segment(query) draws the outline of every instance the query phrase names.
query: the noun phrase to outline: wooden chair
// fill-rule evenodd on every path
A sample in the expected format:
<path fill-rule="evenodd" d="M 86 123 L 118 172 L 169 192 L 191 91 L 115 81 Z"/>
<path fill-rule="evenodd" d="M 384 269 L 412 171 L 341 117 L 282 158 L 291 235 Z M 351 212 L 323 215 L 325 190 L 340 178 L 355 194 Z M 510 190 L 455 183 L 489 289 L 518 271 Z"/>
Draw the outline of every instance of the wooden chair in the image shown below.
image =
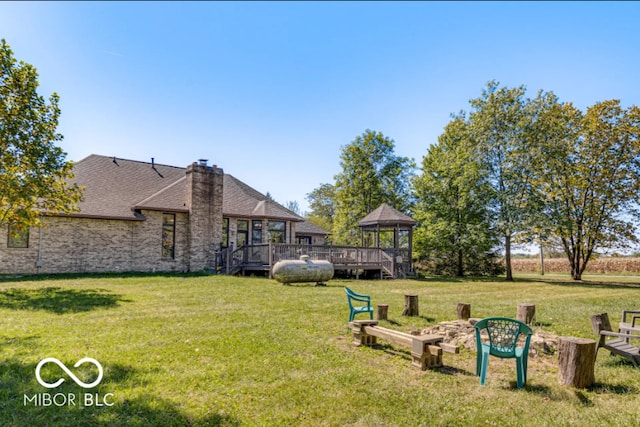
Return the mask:
<path fill-rule="evenodd" d="M 633 332 L 640 335 L 640 310 L 624 310 L 622 314 L 622 320 L 619 324 L 618 332 L 623 333 L 629 333 Z M 629 318 L 627 321 L 627 316 Z"/>
<path fill-rule="evenodd" d="M 630 331 L 622 332 L 612 332 L 610 321 L 607 313 L 602 313 L 591 316 L 592 327 L 598 338 L 598 342 L 596 352 L 600 347 L 608 350 L 613 354 L 619 355 L 630 360 L 635 367 L 640 366 L 640 350 L 638 346 L 634 346 L 630 344 L 630 339 L 636 339 L 640 340 L 640 335 L 632 335 Z"/>
<path fill-rule="evenodd" d="M 360 294 L 353 291 L 347 287 L 344 288 L 346 293 L 350 311 L 349 318 L 349 322 L 353 322 L 355 315 L 362 313 L 369 313 L 370 320 L 374 319 L 373 318 L 373 313 L 374 309 L 371 305 L 370 299 L 371 299 L 369 295 Z M 367 304 L 365 305 L 354 305 L 354 302 L 362 302 Z"/>
<path fill-rule="evenodd" d="M 521 389 L 526 382 L 528 355 L 531 336 L 533 332 L 531 328 L 523 322 L 513 319 L 501 317 L 490 317 L 478 321 L 474 326 L 476 334 L 477 357 L 476 370 L 476 375 L 480 377 L 480 384 L 484 386 L 488 367 L 488 360 L 490 355 L 500 358 L 515 358 L 517 371 L 517 387 Z M 517 346 L 520 335 L 525 336 L 523 348 Z M 488 336 L 488 342 L 482 342 L 482 331 L 485 331 Z"/>

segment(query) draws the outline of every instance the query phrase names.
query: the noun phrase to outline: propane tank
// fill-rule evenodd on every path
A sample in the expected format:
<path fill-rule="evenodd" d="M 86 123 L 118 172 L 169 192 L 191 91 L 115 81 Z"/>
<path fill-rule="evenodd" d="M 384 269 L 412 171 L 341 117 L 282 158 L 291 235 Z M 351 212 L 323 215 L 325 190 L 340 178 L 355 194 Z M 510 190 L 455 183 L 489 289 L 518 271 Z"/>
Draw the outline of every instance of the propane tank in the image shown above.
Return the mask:
<path fill-rule="evenodd" d="M 274 279 L 281 283 L 285 284 L 303 282 L 314 282 L 320 284 L 333 278 L 334 272 L 334 268 L 331 262 L 324 260 L 316 260 L 312 261 L 308 255 L 302 255 L 299 260 L 282 260 L 277 262 L 272 269 L 272 275 Z"/>

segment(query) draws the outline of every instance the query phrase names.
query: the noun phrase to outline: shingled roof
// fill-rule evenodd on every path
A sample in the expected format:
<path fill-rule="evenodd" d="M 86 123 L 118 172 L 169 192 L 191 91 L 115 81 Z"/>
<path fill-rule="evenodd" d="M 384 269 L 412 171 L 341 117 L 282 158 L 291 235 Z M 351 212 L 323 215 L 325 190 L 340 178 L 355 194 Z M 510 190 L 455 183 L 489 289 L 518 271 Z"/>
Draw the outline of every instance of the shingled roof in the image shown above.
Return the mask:
<path fill-rule="evenodd" d="M 358 227 L 364 227 L 376 225 L 385 226 L 394 226 L 399 225 L 412 226 L 416 224 L 415 220 L 392 207 L 385 203 L 384 203 L 370 213 L 364 218 L 358 222 Z"/>
<path fill-rule="evenodd" d="M 287 220 L 294 221 L 303 221 L 303 218 L 269 198 L 231 175 L 225 174 L 224 179 L 223 202 L 223 215 L 227 216 L 251 218 L 266 218 Z"/>
<path fill-rule="evenodd" d="M 170 186 L 180 187 L 175 183 L 185 177 L 185 169 L 176 167 L 95 155 L 90 155 L 74 165 L 75 182 L 84 187 L 84 200 L 79 203 L 80 212 L 74 216 L 116 219 L 139 219 L 134 212 L 134 207 L 150 199 L 154 195 L 158 196 Z M 155 207 L 173 211 L 186 211 L 184 195 L 176 197 L 154 203 L 160 205 Z"/>
<path fill-rule="evenodd" d="M 307 220 L 306 221 L 296 224 L 296 234 L 320 235 L 324 235 L 322 236 L 333 234 L 328 231 Z"/>
<path fill-rule="evenodd" d="M 123 159 L 97 155 L 90 155 L 74 165 L 75 182 L 84 187 L 84 200 L 79 203 L 80 212 L 73 215 L 83 217 L 136 220 L 143 218 L 135 213 L 136 209 L 159 210 L 173 212 L 188 212 L 186 205 L 186 168 Z M 223 215 L 250 218 L 262 218 L 286 220 L 297 222 L 304 221 L 302 217 L 287 209 L 231 175 L 225 174 L 223 192 Z"/>

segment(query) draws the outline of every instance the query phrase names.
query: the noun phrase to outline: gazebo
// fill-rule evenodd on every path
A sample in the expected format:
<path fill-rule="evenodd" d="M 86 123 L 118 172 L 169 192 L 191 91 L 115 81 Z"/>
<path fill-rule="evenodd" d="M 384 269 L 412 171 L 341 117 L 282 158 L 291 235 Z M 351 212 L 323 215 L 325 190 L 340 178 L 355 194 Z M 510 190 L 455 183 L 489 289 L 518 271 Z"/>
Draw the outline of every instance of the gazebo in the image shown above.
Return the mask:
<path fill-rule="evenodd" d="M 407 215 L 397 210 L 385 203 L 370 213 L 364 218 L 357 223 L 361 230 L 362 242 L 362 246 L 372 246 L 384 249 L 389 254 L 393 256 L 395 266 L 394 271 L 401 271 L 403 276 L 412 271 L 412 237 L 413 231 L 416 221 Z M 383 239 L 382 236 L 392 234 L 392 238 Z"/>

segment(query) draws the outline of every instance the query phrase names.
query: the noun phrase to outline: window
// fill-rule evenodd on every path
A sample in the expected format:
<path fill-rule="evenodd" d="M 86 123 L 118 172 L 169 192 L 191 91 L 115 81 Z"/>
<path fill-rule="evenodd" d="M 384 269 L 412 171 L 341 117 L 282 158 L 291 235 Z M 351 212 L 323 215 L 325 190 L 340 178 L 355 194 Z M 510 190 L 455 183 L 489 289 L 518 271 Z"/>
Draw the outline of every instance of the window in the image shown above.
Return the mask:
<path fill-rule="evenodd" d="M 248 237 L 249 221 L 245 220 L 237 220 L 237 235 L 236 244 L 238 248 L 248 243 Z"/>
<path fill-rule="evenodd" d="M 273 243 L 285 243 L 285 237 L 286 223 L 283 221 L 269 221 L 268 226 L 269 237 L 269 241 Z"/>
<path fill-rule="evenodd" d="M 15 226 L 9 225 L 8 228 L 8 233 L 7 248 L 28 248 L 29 234 L 29 227 L 19 228 Z"/>
<path fill-rule="evenodd" d="M 221 244 L 223 248 L 227 248 L 229 245 L 229 219 L 227 218 L 223 218 L 222 238 L 222 242 Z"/>
<path fill-rule="evenodd" d="M 310 236 L 296 236 L 296 242 L 297 244 L 306 245 L 311 245 L 312 243 L 312 237 Z"/>
<path fill-rule="evenodd" d="M 262 221 L 258 220 L 254 220 L 252 223 L 252 244 L 261 244 L 262 242 Z"/>
<path fill-rule="evenodd" d="M 163 214 L 162 235 L 162 258 L 169 259 L 175 259 L 175 214 Z"/>

